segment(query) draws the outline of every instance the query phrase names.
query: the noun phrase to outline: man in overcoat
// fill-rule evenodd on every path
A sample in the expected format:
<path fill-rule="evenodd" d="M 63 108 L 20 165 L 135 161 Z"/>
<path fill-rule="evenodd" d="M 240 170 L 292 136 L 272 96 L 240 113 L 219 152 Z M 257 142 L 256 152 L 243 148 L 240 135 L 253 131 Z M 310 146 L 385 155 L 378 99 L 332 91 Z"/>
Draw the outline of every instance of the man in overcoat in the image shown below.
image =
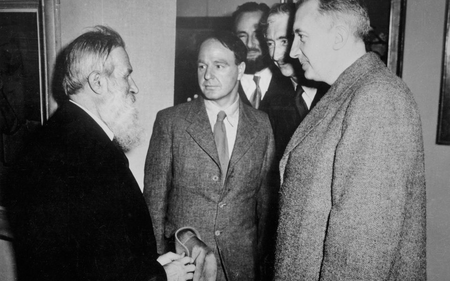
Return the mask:
<path fill-rule="evenodd" d="M 246 46 L 232 33 L 217 33 L 206 39 L 201 45 L 198 57 L 198 81 L 204 97 L 160 111 L 157 116 L 150 142 L 145 168 L 144 193 L 154 225 L 159 253 L 165 252 L 169 246 L 168 241 L 177 229 L 184 226 L 196 227 L 204 242 L 212 248 L 218 261 L 217 280 L 260 280 L 256 275 L 259 261 L 264 257 L 264 240 L 266 220 L 271 203 L 273 188 L 267 176 L 273 162 L 274 154 L 274 142 L 270 123 L 266 114 L 245 104 L 240 100 L 237 92 L 239 81 L 245 70 Z M 223 147 L 216 133 L 220 131 L 217 126 L 221 121 L 226 129 L 226 156 L 221 153 Z M 221 111 L 226 114 L 225 120 L 220 120 Z M 223 164 L 223 156 L 228 158 L 228 162 Z"/>
<path fill-rule="evenodd" d="M 192 279 L 194 268 L 191 257 L 183 257 L 170 252 L 158 258 L 151 219 L 142 194 L 128 166 L 128 161 L 124 153 L 137 143 L 140 130 L 137 121 L 137 113 L 134 104 L 138 90 L 131 76 L 132 69 L 122 37 L 109 27 L 97 26 L 94 30 L 84 33 L 67 46 L 64 51 L 63 86 L 69 100 L 61 103 L 58 109 L 33 140 L 13 181 L 7 197 L 17 262 L 18 281 L 33 280 L 57 281 L 66 280 L 142 280 L 171 280 L 175 281 Z"/>
<path fill-rule="evenodd" d="M 280 164 L 280 171 L 282 178 L 280 216 L 276 249 L 275 280 L 426 280 L 426 210 L 423 143 L 420 116 L 412 94 L 403 81 L 387 68 L 374 53 L 366 53 L 363 38 L 370 28 L 367 10 L 359 1 L 333 0 L 306 0 L 299 3 L 294 24 L 295 37 L 290 55 L 299 59 L 305 72 L 306 78 L 328 83 L 331 88 L 299 126 L 288 145 Z"/>

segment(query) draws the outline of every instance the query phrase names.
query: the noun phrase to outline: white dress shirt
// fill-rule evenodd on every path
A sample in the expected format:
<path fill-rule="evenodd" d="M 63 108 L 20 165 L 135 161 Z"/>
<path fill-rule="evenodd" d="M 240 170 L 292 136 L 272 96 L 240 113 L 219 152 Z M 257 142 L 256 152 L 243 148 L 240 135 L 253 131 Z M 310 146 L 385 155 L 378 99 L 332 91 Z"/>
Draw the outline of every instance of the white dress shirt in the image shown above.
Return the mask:
<path fill-rule="evenodd" d="M 309 110 L 311 107 L 311 105 L 317 92 L 317 88 L 313 88 L 304 86 L 301 86 L 304 92 L 302 93 L 302 97 L 304 100 Z M 291 80 L 295 90 L 298 84 L 292 80 Z"/>
<path fill-rule="evenodd" d="M 233 150 L 236 138 L 239 119 L 239 99 L 237 95 L 235 102 L 227 108 L 223 109 L 219 107 L 211 101 L 207 100 L 204 101 L 207 113 L 211 127 L 212 131 L 214 130 L 214 126 L 217 120 L 217 116 L 220 111 L 224 111 L 226 113 L 226 117 L 224 120 L 224 124 L 225 126 L 228 145 L 229 158 L 230 158 Z"/>
<path fill-rule="evenodd" d="M 259 86 L 261 90 L 261 99 L 263 99 L 269 87 L 272 77 L 272 73 L 270 69 L 266 68 L 258 72 L 253 75 L 249 74 L 244 74 L 240 81 L 241 81 L 241 84 L 246 96 L 247 96 L 248 100 L 251 100 L 251 96 L 252 96 L 256 89 L 256 84 L 253 79 L 254 76 L 258 76 L 262 77 L 260 79 Z"/>

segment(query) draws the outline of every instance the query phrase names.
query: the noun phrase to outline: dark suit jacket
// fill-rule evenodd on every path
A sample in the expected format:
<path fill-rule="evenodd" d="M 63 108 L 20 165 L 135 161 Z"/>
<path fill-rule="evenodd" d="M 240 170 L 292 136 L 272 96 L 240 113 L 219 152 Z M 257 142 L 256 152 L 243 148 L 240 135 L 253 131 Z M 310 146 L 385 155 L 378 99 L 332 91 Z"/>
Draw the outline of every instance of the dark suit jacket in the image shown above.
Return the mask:
<path fill-rule="evenodd" d="M 274 142 L 271 127 L 267 115 L 240 102 L 239 120 L 235 145 L 230 160 L 229 168 L 224 185 L 221 180 L 220 164 L 212 130 L 207 114 L 203 98 L 198 99 L 169 108 L 159 112 L 156 119 L 145 165 L 144 193 L 154 224 L 159 252 L 166 251 L 166 238 L 171 237 L 178 228 L 185 226 L 196 227 L 205 243 L 213 248 L 220 266 L 219 270 L 224 269 L 230 280 L 255 280 L 257 260 L 263 258 L 266 219 L 272 205 L 274 186 L 269 183 L 267 175 L 273 162 L 274 152 Z"/>
<path fill-rule="evenodd" d="M 295 90 L 291 81 L 291 79 L 282 75 L 278 68 L 274 68 L 272 71 L 272 78 L 270 82 L 269 87 L 264 97 L 261 102 L 259 109 L 267 113 L 269 117 L 273 130 L 274 134 L 276 149 L 276 161 L 280 160 L 291 137 L 304 117 L 298 111 L 295 105 Z M 318 84 L 320 85 L 311 105 L 310 110 L 312 109 L 328 90 L 328 85 L 324 84 Z M 239 94 L 242 101 L 246 104 L 252 106 L 246 95 L 240 83 L 239 85 Z"/>
<path fill-rule="evenodd" d="M 61 106 L 34 140 L 21 169 L 18 173 L 19 178 L 10 194 L 10 215 L 15 241 L 19 280 L 167 280 L 163 267 L 156 261 L 157 255 L 151 220 L 142 194 L 128 166 L 128 162 L 123 152 L 117 148 L 97 123 L 83 110 L 70 101 Z"/>
<path fill-rule="evenodd" d="M 359 59 L 342 73 L 324 97 L 306 117 L 292 137 L 280 163 L 280 172 L 282 176 L 281 197 L 276 260 L 276 280 L 426 280 L 426 207 L 424 157 L 421 124 L 418 109 L 412 94 L 405 84 L 383 64 L 375 54 L 369 53 Z"/>

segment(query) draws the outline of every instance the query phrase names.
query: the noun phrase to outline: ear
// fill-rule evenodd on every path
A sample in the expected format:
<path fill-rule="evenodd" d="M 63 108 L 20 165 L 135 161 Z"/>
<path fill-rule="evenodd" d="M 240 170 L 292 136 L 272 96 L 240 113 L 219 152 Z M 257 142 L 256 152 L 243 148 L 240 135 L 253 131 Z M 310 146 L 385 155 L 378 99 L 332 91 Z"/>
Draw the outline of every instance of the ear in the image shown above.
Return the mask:
<path fill-rule="evenodd" d="M 94 93 L 98 94 L 102 94 L 104 90 L 105 86 L 105 84 L 104 77 L 97 71 L 92 71 L 88 77 L 88 82 L 89 86 Z"/>
<path fill-rule="evenodd" d="M 238 66 L 238 80 L 242 80 L 241 79 L 245 71 L 246 66 L 245 62 L 241 62 Z"/>
<path fill-rule="evenodd" d="M 350 35 L 351 35 L 350 32 L 349 28 L 345 25 L 340 24 L 333 27 L 334 37 L 333 48 L 334 50 L 338 50 L 344 47 L 349 39 Z"/>

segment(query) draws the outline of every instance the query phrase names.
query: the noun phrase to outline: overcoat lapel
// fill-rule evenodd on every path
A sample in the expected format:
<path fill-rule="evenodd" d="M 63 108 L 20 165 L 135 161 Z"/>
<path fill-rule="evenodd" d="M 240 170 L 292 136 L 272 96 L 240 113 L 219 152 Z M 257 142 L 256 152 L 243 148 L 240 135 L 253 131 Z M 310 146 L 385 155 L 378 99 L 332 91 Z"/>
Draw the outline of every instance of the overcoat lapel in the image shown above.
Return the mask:
<path fill-rule="evenodd" d="M 186 120 L 191 123 L 186 129 L 188 133 L 193 139 L 214 161 L 220 169 L 220 163 L 218 155 L 217 149 L 209 120 L 207 115 L 205 106 L 203 98 L 197 98 L 196 100 L 192 101 L 192 105 L 186 117 Z"/>
<path fill-rule="evenodd" d="M 331 101 L 330 95 L 326 94 L 323 98 L 308 114 L 305 118 L 300 124 L 294 133 L 286 148 L 282 158 L 279 166 L 280 170 L 281 182 L 282 183 L 286 164 L 288 160 L 290 152 L 298 146 L 303 140 L 315 127 L 319 125 L 328 113 L 329 111 L 329 105 Z"/>
<path fill-rule="evenodd" d="M 310 133 L 312 129 L 318 125 L 330 112 L 335 111 L 343 104 L 350 94 L 354 92 L 354 85 L 369 72 L 384 66 L 373 52 L 369 52 L 359 59 L 342 73 L 324 96 L 310 112 L 299 126 L 292 137 L 286 149 L 280 164 L 280 170 L 281 180 L 282 182 L 286 164 L 288 160 L 290 152 L 301 143 L 304 138 Z"/>

